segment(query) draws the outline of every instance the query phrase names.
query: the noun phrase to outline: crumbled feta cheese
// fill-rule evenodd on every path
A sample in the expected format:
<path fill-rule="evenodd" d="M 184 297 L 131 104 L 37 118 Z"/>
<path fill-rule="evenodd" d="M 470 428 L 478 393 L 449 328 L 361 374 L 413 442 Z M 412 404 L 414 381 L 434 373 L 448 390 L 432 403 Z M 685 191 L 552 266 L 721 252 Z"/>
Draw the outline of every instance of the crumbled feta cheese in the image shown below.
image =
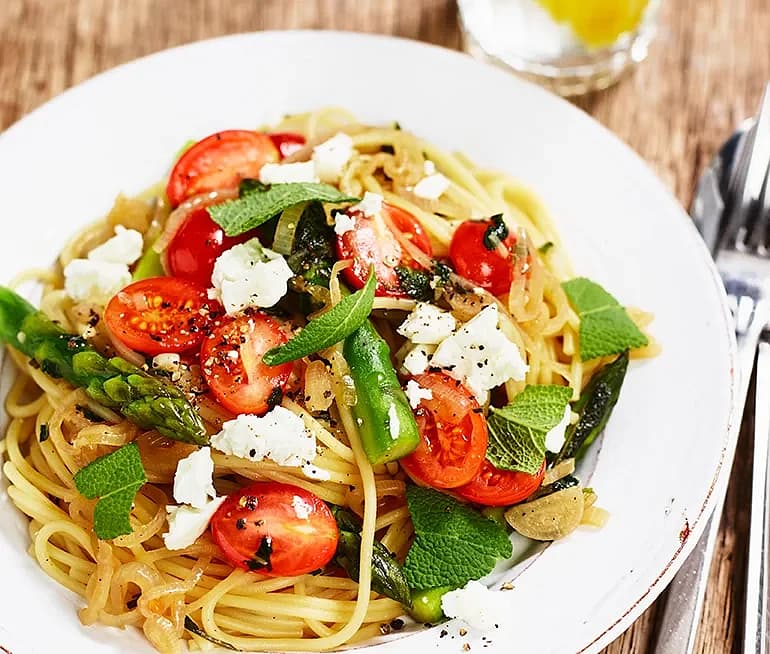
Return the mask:
<path fill-rule="evenodd" d="M 188 504 L 198 509 L 202 508 L 207 504 L 209 497 L 214 498 L 216 494 L 213 485 L 213 477 L 214 465 L 209 447 L 203 447 L 193 452 L 178 462 L 174 478 L 173 493 L 175 500 L 180 503 Z"/>
<path fill-rule="evenodd" d="M 429 200 L 437 200 L 450 186 L 450 180 L 440 173 L 434 173 L 423 178 L 414 186 L 413 193 L 418 197 Z"/>
<path fill-rule="evenodd" d="M 397 329 L 398 333 L 416 344 L 438 344 L 453 333 L 456 328 L 456 321 L 452 314 L 439 308 L 432 304 L 421 301 Z"/>
<path fill-rule="evenodd" d="M 398 439 L 400 432 L 400 421 L 397 412 L 396 408 L 395 403 L 392 403 L 388 410 L 388 427 L 391 438 Z"/>
<path fill-rule="evenodd" d="M 565 432 L 571 421 L 571 408 L 569 404 L 565 407 L 565 411 L 561 421 L 548 432 L 545 437 L 545 444 L 547 449 L 553 452 L 559 452 L 565 440 Z"/>
<path fill-rule="evenodd" d="M 211 437 L 211 445 L 216 449 L 227 454 L 254 461 L 258 461 L 267 458 L 282 466 L 301 466 L 312 462 L 316 455 L 316 441 L 306 428 L 301 418 L 283 407 L 277 406 L 263 416 L 244 414 L 224 423 L 220 432 Z"/>
<path fill-rule="evenodd" d="M 301 520 L 305 520 L 315 511 L 314 507 L 301 497 L 297 495 L 294 495 L 291 503 L 297 518 Z"/>
<path fill-rule="evenodd" d="M 432 389 L 427 389 L 421 386 L 414 380 L 409 380 L 407 383 L 405 392 L 411 407 L 417 409 L 422 399 L 432 399 L 433 397 Z"/>
<path fill-rule="evenodd" d="M 226 497 L 219 497 L 208 502 L 201 508 L 196 508 L 188 505 L 170 506 L 166 507 L 169 530 L 163 536 L 164 543 L 167 549 L 176 550 L 183 549 L 191 545 L 203 534 L 215 512 L 224 501 Z"/>
<path fill-rule="evenodd" d="M 345 166 L 354 153 L 353 142 L 350 136 L 339 132 L 337 135 L 318 145 L 313 150 L 312 160 L 315 164 L 315 171 L 322 182 L 331 183 L 337 182 L 341 176 Z"/>
<path fill-rule="evenodd" d="M 272 307 L 287 293 L 287 282 L 294 275 L 283 256 L 262 246 L 256 238 L 222 252 L 215 262 L 212 277 L 213 288 L 209 290 L 209 298 L 220 300 L 228 314 L 234 314 L 248 307 Z"/>
<path fill-rule="evenodd" d="M 161 353 L 152 358 L 152 366 L 153 370 L 158 370 L 173 373 L 179 370 L 181 363 L 180 355 L 176 353 Z"/>
<path fill-rule="evenodd" d="M 120 225 L 115 226 L 115 235 L 105 242 L 89 252 L 88 259 L 95 261 L 99 261 L 129 265 L 135 262 L 141 256 L 143 247 L 143 238 L 140 232 L 132 229 L 127 229 Z"/>
<path fill-rule="evenodd" d="M 265 163 L 260 170 L 259 177 L 259 181 L 264 184 L 294 183 L 301 182 L 318 182 L 319 180 L 315 170 L 315 162 L 311 161 L 288 163 L 281 164 L 273 163 Z"/>
<path fill-rule="evenodd" d="M 343 212 L 338 212 L 335 217 L 335 223 L 334 230 L 337 235 L 341 236 L 350 231 L 354 231 L 356 222 L 355 218 Z"/>
<path fill-rule="evenodd" d="M 430 176 L 436 173 L 436 168 L 434 163 L 430 160 L 425 160 L 424 163 L 423 168 L 425 176 Z"/>
<path fill-rule="evenodd" d="M 507 617 L 506 604 L 496 592 L 489 589 L 478 581 L 472 580 L 467 583 L 465 587 L 448 592 L 442 596 L 441 603 L 442 610 L 447 617 L 461 619 L 471 627 L 480 631 L 489 631 L 504 623 Z"/>
<path fill-rule="evenodd" d="M 430 364 L 430 357 L 435 349 L 435 346 L 425 345 L 417 345 L 409 351 L 404 358 L 402 365 L 406 372 L 412 375 L 418 375 L 424 373 L 428 368 Z"/>
<path fill-rule="evenodd" d="M 123 264 L 89 259 L 74 259 L 64 268 L 65 292 L 75 301 L 87 301 L 99 304 L 105 304 L 119 291 L 131 282 L 131 275 L 127 265 Z"/>
<path fill-rule="evenodd" d="M 26 340 L 26 333 L 21 331 L 19 331 L 16 337 L 19 343 L 23 344 Z"/>
<path fill-rule="evenodd" d="M 363 199 L 357 204 L 352 207 L 352 210 L 357 210 L 362 212 L 366 216 L 371 218 L 381 213 L 383 201 L 383 196 L 379 194 L 367 191 L 364 195 Z"/>
<path fill-rule="evenodd" d="M 431 365 L 443 368 L 448 375 L 464 382 L 482 405 L 487 402 L 489 390 L 510 380 L 523 381 L 528 368 L 522 357 L 518 347 L 507 338 L 498 327 L 498 308 L 494 304 L 486 307 L 457 331 L 439 344 L 432 358 Z"/>

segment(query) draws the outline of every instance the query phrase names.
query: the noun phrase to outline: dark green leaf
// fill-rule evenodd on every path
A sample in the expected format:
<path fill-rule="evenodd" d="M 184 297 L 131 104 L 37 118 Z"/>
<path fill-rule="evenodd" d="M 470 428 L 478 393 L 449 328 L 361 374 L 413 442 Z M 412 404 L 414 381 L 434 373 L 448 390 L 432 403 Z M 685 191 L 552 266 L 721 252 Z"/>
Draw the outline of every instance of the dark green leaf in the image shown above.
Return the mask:
<path fill-rule="evenodd" d="M 484 247 L 488 250 L 496 250 L 501 243 L 508 237 L 509 231 L 505 222 L 502 214 L 496 214 L 490 218 L 492 223 L 485 231 L 483 238 Z"/>
<path fill-rule="evenodd" d="M 493 569 L 498 560 L 512 556 L 512 545 L 504 528 L 468 506 L 460 503 L 449 496 L 431 489 L 408 485 L 406 492 L 408 506 L 414 526 L 415 538 L 406 558 L 404 571 L 410 587 L 420 589 L 443 587 L 458 588 L 465 585 L 469 580 L 481 578 Z"/>
<path fill-rule="evenodd" d="M 264 355 L 263 360 L 267 365 L 277 365 L 293 361 L 331 346 L 343 340 L 358 329 L 367 319 L 372 309 L 376 285 L 376 278 L 372 269 L 366 285 L 358 291 L 344 298 L 327 312 L 309 322 L 300 332 L 284 345 L 271 349 Z"/>
<path fill-rule="evenodd" d="M 648 345 L 648 339 L 639 329 L 616 299 L 599 285 L 586 278 L 577 278 L 561 284 L 572 306 L 580 317 L 579 338 L 580 355 L 583 361 L 614 354 L 619 354 L 627 350 L 642 347 Z"/>
<path fill-rule="evenodd" d="M 346 195 L 334 187 L 326 184 L 301 182 L 297 183 L 275 184 L 267 188 L 248 190 L 239 198 L 209 207 L 208 211 L 214 221 L 222 227 L 228 236 L 235 236 L 251 230 L 272 218 L 287 208 L 303 202 L 316 201 L 333 203 L 356 202 L 358 198 Z"/>
<path fill-rule="evenodd" d="M 411 268 L 407 266 L 397 266 L 395 270 L 399 280 L 400 289 L 409 297 L 419 301 L 430 301 L 434 299 L 435 293 L 431 285 L 432 276 L 424 271 Z"/>
<path fill-rule="evenodd" d="M 98 458 L 74 474 L 74 482 L 79 492 L 88 499 L 99 498 L 94 511 L 94 531 L 99 539 L 106 540 L 132 532 L 129 516 L 136 493 L 147 480 L 136 443 L 129 443 L 111 453 Z"/>

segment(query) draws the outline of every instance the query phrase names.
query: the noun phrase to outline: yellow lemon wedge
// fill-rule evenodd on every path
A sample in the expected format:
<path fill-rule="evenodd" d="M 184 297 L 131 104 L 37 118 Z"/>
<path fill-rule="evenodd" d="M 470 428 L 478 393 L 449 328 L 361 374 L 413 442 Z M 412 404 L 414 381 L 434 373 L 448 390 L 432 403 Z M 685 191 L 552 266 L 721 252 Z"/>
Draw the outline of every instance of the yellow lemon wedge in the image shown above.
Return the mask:
<path fill-rule="evenodd" d="M 556 22 L 569 24 L 577 38 L 589 48 L 606 47 L 615 42 L 621 34 L 634 30 L 640 23 L 649 0 L 538 0 L 540 5 L 545 8 Z"/>

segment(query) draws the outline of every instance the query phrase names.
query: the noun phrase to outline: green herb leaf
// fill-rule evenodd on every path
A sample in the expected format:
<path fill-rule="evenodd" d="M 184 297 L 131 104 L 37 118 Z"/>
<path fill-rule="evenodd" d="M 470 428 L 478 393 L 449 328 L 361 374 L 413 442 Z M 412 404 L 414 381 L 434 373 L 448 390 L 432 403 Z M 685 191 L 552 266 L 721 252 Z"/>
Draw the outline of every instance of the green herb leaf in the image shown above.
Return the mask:
<path fill-rule="evenodd" d="M 353 202 L 359 200 L 341 192 L 332 186 L 325 184 L 301 182 L 297 183 L 274 184 L 268 187 L 261 186 L 251 189 L 244 189 L 240 198 L 208 207 L 211 218 L 222 227 L 228 236 L 235 236 L 253 229 L 290 207 L 300 203 L 315 201 L 334 203 Z"/>
<path fill-rule="evenodd" d="M 408 485 L 406 491 L 407 502 L 414 526 L 415 538 L 406 558 L 404 571 L 410 587 L 416 589 L 427 589 L 443 586 L 458 588 L 465 585 L 469 580 L 481 578 L 492 570 L 498 560 L 510 557 L 512 553 L 512 545 L 504 528 L 471 508 L 436 490 Z"/>
<path fill-rule="evenodd" d="M 562 420 L 572 392 L 570 388 L 556 385 L 532 385 L 527 387 L 506 406 L 500 409 L 491 409 L 488 419 L 489 440 L 486 458 L 497 468 L 535 474 L 540 468 L 545 456 L 545 435 Z"/>
<path fill-rule="evenodd" d="M 268 365 L 277 365 L 293 361 L 333 345 L 343 340 L 358 329 L 366 320 L 371 312 L 375 295 L 376 278 L 372 269 L 368 280 L 362 289 L 344 298 L 331 309 L 317 318 L 310 321 L 299 333 L 286 343 L 265 353 L 262 360 Z"/>
<path fill-rule="evenodd" d="M 433 301 L 436 293 L 431 285 L 432 276 L 424 271 L 415 269 L 407 266 L 397 266 L 395 269 L 399 282 L 400 289 L 410 298 L 421 301 Z"/>
<path fill-rule="evenodd" d="M 542 255 L 546 254 L 554 247 L 554 243 L 551 241 L 547 241 L 542 245 L 538 248 L 538 252 Z"/>
<path fill-rule="evenodd" d="M 129 516 L 136 493 L 147 480 L 136 443 L 130 443 L 113 452 L 98 458 L 77 472 L 74 476 L 75 485 L 80 493 L 88 499 L 99 498 L 94 511 L 94 530 L 99 539 L 106 540 L 122 535 L 132 533 Z"/>
<path fill-rule="evenodd" d="M 496 250 L 501 243 L 509 236 L 509 230 L 503 218 L 503 214 L 496 214 L 490 218 L 492 223 L 485 231 L 483 238 L 483 244 L 486 249 L 491 251 Z"/>
<path fill-rule="evenodd" d="M 597 284 L 586 278 L 576 278 L 562 284 L 571 304 L 580 317 L 579 341 L 580 354 L 583 361 L 599 357 L 622 353 L 627 350 L 642 347 L 648 345 L 648 340 L 631 319 L 616 299 Z"/>

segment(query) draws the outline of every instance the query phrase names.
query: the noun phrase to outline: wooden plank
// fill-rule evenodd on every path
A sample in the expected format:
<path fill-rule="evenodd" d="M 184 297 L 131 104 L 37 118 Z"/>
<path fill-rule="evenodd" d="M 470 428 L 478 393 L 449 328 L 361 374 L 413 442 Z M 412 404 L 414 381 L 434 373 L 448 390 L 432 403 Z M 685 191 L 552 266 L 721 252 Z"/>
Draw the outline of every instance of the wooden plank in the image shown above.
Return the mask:
<path fill-rule="evenodd" d="M 393 34 L 456 48 L 461 42 L 453 0 L 228 0 L 227 4 L 214 0 L 3 0 L 0 4 L 0 130 L 65 89 L 101 71 L 143 55 L 191 41 L 236 32 L 266 29 L 334 29 Z M 665 2 L 660 33 L 648 61 L 614 88 L 577 102 L 642 155 L 685 206 L 689 204 L 697 175 L 737 122 L 751 114 L 770 75 L 770 4 L 765 0 L 672 0 Z M 730 490 L 697 651 L 709 654 L 739 651 L 738 636 L 749 495 L 750 439 L 748 432 L 742 435 L 733 483 Z M 605 654 L 637 654 L 651 651 L 659 603 L 646 612 Z"/>

